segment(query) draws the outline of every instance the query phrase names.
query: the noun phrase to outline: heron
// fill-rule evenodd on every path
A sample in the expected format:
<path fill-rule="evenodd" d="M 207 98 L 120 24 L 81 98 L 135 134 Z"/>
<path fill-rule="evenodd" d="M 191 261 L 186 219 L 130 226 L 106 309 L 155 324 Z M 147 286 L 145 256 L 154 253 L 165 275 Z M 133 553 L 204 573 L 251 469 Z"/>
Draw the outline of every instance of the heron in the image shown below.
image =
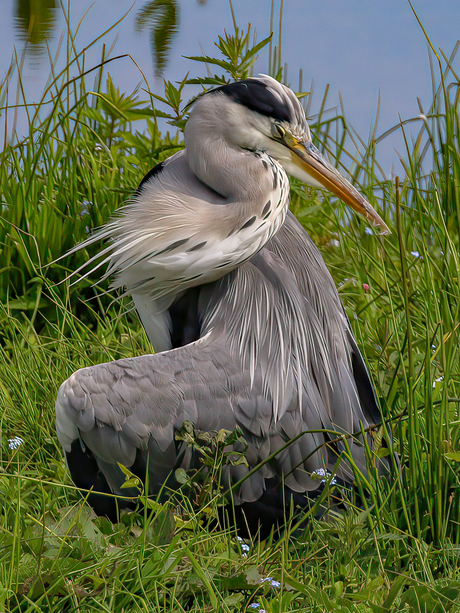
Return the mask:
<path fill-rule="evenodd" d="M 148 470 L 149 495 L 157 495 L 166 482 L 174 488 L 174 471 L 179 467 L 187 469 L 196 461 L 190 448 L 175 437 L 187 419 L 198 431 L 241 430 L 245 437 L 247 463 L 226 467 L 225 484 L 231 489 L 239 526 L 265 534 L 284 520 L 287 505 L 304 506 L 321 485 L 314 472 L 327 470 L 347 484 L 355 478 L 348 462 L 336 460 L 344 448 L 330 433 L 357 433 L 381 420 L 375 392 L 332 278 L 317 247 L 289 209 L 290 175 L 311 186 L 326 188 L 385 233 L 390 230 L 372 206 L 314 145 L 303 108 L 293 91 L 269 76 L 259 75 L 212 89 L 195 101 L 185 127 L 185 148 L 154 167 L 144 178 L 132 197 L 107 224 L 74 249 L 105 240 L 103 249 L 86 263 L 83 278 L 107 264 L 103 278 L 113 278 L 112 285 L 131 297 L 155 353 L 86 367 L 75 372 L 60 386 L 56 404 L 56 429 L 75 485 L 91 492 L 88 500 L 96 512 L 115 521 L 123 504 L 107 494 L 125 495 L 123 465 L 144 480 Z M 366 475 L 364 440 L 350 439 L 349 446 L 355 465 Z"/>

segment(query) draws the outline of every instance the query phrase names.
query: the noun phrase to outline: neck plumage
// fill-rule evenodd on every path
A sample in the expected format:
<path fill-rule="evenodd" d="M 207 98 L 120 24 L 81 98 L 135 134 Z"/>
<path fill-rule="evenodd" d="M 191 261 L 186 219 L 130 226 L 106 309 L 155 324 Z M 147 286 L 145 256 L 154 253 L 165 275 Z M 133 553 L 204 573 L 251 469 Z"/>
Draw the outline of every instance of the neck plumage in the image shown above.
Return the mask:
<path fill-rule="evenodd" d="M 116 218 L 82 244 L 86 247 L 101 238 L 114 240 L 102 253 L 109 264 L 105 277 L 114 276 L 113 288 L 126 287 L 126 293 L 131 294 L 154 347 L 161 351 L 170 347 L 167 309 L 176 297 L 188 288 L 212 282 L 222 277 L 256 254 L 277 231 L 284 221 L 289 202 L 289 183 L 283 168 L 266 153 L 247 150 L 234 144 L 235 140 L 218 118 L 202 107 L 199 113 L 193 112 L 186 126 L 186 150 L 171 157 L 141 189 Z"/>
<path fill-rule="evenodd" d="M 260 154 L 234 143 L 234 129 L 231 120 L 223 122 L 218 104 L 210 98 L 205 96 L 197 105 L 186 124 L 185 133 L 185 141 L 188 165 L 193 174 L 204 183 L 233 203 L 256 203 L 263 200 L 272 191 L 273 177 L 267 171 L 266 163 L 262 163 Z"/>

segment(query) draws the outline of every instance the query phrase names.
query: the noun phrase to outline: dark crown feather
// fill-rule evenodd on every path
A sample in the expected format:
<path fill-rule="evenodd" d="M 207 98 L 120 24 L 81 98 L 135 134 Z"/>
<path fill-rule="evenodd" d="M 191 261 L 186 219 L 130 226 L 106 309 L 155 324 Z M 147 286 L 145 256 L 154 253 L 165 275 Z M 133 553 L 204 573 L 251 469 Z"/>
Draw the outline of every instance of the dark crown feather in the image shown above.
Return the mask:
<path fill-rule="evenodd" d="M 292 120 L 288 106 L 269 90 L 266 84 L 259 80 L 252 78 L 222 86 L 212 90 L 211 94 L 221 92 L 230 97 L 233 101 L 261 114 L 282 121 L 290 122 Z"/>

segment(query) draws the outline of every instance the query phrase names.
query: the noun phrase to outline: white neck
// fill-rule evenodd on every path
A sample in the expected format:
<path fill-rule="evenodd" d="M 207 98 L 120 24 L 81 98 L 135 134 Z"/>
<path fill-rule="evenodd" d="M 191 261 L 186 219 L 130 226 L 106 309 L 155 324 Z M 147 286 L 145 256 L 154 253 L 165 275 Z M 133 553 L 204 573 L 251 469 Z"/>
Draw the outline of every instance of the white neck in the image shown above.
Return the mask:
<path fill-rule="evenodd" d="M 185 132 L 185 141 L 188 163 L 191 171 L 203 182 L 230 201 L 238 202 L 263 200 L 264 194 L 271 190 L 272 182 L 258 156 L 251 149 L 255 148 L 251 142 L 243 142 L 246 136 L 240 134 L 241 119 L 234 111 L 233 106 L 228 104 L 225 96 L 204 96 L 196 105 L 186 125 Z M 225 121 L 221 120 L 224 115 Z"/>

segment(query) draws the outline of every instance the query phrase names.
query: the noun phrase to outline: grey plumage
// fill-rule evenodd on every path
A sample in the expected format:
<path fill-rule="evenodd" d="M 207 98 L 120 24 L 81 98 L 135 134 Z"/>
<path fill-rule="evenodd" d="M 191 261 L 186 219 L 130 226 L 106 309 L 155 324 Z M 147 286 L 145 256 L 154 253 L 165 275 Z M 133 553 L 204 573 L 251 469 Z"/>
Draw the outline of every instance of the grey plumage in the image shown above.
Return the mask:
<path fill-rule="evenodd" d="M 189 465 L 192 456 L 175 441 L 174 434 L 187 419 L 204 431 L 241 427 L 247 440 L 249 469 L 242 465 L 229 468 L 228 479 L 235 484 L 251 469 L 302 432 L 306 433 L 245 481 L 235 493 L 235 504 L 254 503 L 262 497 L 267 483 L 279 478 L 292 493 L 317 490 L 319 481 L 310 474 L 320 467 L 332 471 L 342 447 L 327 447 L 328 435 L 313 430 L 351 433 L 378 421 L 378 409 L 370 382 L 334 284 L 317 248 L 289 211 L 289 184 L 285 169 L 316 186 L 319 168 L 338 195 L 352 200 L 351 205 L 386 228 L 376 213 L 313 147 L 301 106 L 292 92 L 269 77 L 262 77 L 222 88 L 198 100 L 186 127 L 186 149 L 165 161 L 140 188 L 119 215 L 77 249 L 102 238 L 112 240 L 101 253 L 102 261 L 86 274 L 108 263 L 105 277 L 114 276 L 113 285 L 131 295 L 151 341 L 158 353 L 85 368 L 74 373 L 60 388 L 56 405 L 57 434 L 68 456 L 74 480 L 80 480 L 71 458 L 80 440 L 115 494 L 125 480 L 117 462 L 129 467 L 148 461 L 150 493 L 157 493 L 174 467 Z M 350 443 L 355 463 L 366 473 L 363 445 L 356 441 Z M 351 469 L 342 461 L 335 473 L 345 481 L 353 480 Z M 305 171 L 312 158 L 312 177 Z"/>

